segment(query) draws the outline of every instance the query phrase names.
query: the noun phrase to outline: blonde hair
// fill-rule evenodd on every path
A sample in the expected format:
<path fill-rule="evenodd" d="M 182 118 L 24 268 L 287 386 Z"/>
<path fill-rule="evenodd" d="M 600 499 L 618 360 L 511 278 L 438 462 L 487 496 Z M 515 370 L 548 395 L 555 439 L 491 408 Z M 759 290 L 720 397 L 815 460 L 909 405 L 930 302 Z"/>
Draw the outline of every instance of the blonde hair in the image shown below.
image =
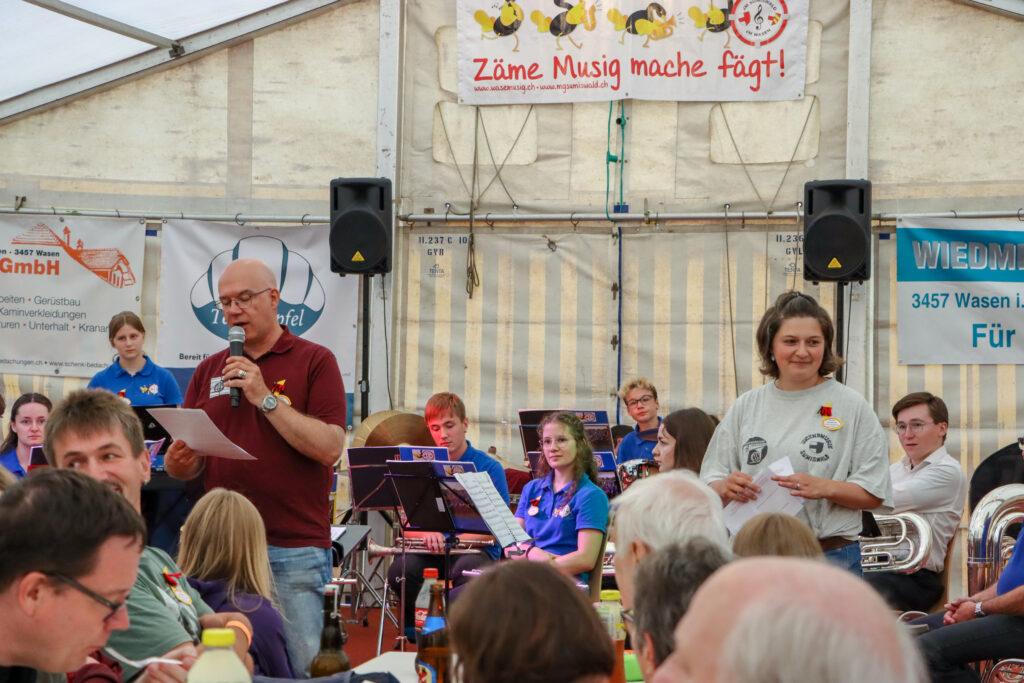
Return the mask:
<path fill-rule="evenodd" d="M 16 481 L 14 475 L 8 470 L 2 466 L 0 466 L 0 492 L 2 492 Z"/>
<path fill-rule="evenodd" d="M 766 555 L 799 557 L 811 559 L 823 559 L 824 555 L 817 538 L 809 527 L 799 519 L 790 515 L 781 513 L 763 513 L 750 518 L 736 534 L 733 541 L 733 553 L 739 557 L 765 556 Z"/>
<path fill-rule="evenodd" d="M 234 593 L 245 592 L 261 596 L 273 602 L 273 588 L 267 547 L 265 526 L 255 506 L 241 494 L 221 488 L 213 488 L 198 501 L 186 520 L 181 533 L 178 563 L 184 574 L 202 580 L 223 580 L 227 583 L 229 599 L 234 603 Z"/>
<path fill-rule="evenodd" d="M 656 389 L 651 380 L 644 376 L 637 376 L 624 383 L 620 388 L 618 394 L 620 398 L 624 401 L 630 392 L 637 389 L 644 389 L 650 391 L 655 400 L 658 400 L 658 394 Z"/>

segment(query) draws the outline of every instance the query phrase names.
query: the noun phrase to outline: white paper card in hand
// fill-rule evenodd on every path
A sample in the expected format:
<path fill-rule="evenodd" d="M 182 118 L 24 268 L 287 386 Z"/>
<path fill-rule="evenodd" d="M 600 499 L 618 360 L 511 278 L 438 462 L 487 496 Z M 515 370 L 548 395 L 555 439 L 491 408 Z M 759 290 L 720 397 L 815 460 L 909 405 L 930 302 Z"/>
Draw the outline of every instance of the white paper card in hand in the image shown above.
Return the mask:
<path fill-rule="evenodd" d="M 724 509 L 723 517 L 730 534 L 735 535 L 745 522 L 758 514 L 772 512 L 779 512 L 796 516 L 802 508 L 804 499 L 791 495 L 791 490 L 783 487 L 771 479 L 772 476 L 787 476 L 795 474 L 790 458 L 786 457 L 770 464 L 753 478 L 753 483 L 761 489 L 756 500 L 744 503 L 732 500 Z"/>

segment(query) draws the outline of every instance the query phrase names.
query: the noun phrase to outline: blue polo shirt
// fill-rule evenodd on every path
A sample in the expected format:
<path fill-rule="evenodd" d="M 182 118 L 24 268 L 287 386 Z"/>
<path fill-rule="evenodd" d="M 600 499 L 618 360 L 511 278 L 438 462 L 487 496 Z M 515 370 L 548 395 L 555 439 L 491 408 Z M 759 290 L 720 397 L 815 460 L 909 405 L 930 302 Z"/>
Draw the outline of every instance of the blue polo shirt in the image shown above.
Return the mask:
<path fill-rule="evenodd" d="M 509 502 L 509 497 L 507 481 L 504 469 L 498 461 L 480 450 L 472 447 L 471 443 L 467 440 L 467 449 L 459 459 L 459 462 L 470 462 L 474 464 L 478 472 L 486 472 L 489 476 L 502 499 L 507 506 Z M 486 553 L 496 560 L 500 556 L 501 549 L 495 546 L 484 549 Z"/>
<path fill-rule="evenodd" d="M 591 529 L 606 532 L 609 513 L 609 500 L 604 491 L 584 476 L 580 481 L 576 491 L 569 501 L 567 515 L 556 514 L 556 504 L 571 485 L 567 485 L 557 492 L 553 490 L 553 473 L 543 478 L 531 480 L 524 488 L 515 515 L 524 520 L 526 532 L 535 539 L 535 545 L 545 551 L 561 556 L 578 550 L 578 530 Z M 536 500 L 537 514 L 529 514 L 531 503 Z"/>
<path fill-rule="evenodd" d="M 997 595 L 1002 595 L 1024 584 L 1024 543 L 1015 545 L 1010 559 L 1000 575 L 997 584 Z"/>
<path fill-rule="evenodd" d="M 145 406 L 164 405 L 179 405 L 183 403 L 183 398 L 178 384 L 169 371 L 153 363 L 148 356 L 144 356 L 146 360 L 144 367 L 133 375 L 124 370 L 116 360 L 107 368 L 95 374 L 88 384 L 88 388 L 99 388 L 106 389 L 128 400 L 131 405 Z"/>
<path fill-rule="evenodd" d="M 635 459 L 654 460 L 653 450 L 658 441 L 648 441 L 640 438 L 640 432 L 639 425 L 636 425 L 633 431 L 623 437 L 616 454 L 616 462 L 619 464 Z M 659 416 L 658 420 L 659 426 L 662 420 Z"/>
<path fill-rule="evenodd" d="M 17 457 L 17 445 L 0 454 L 0 464 L 14 475 L 18 480 L 27 475 L 25 471 L 21 466 Z"/>

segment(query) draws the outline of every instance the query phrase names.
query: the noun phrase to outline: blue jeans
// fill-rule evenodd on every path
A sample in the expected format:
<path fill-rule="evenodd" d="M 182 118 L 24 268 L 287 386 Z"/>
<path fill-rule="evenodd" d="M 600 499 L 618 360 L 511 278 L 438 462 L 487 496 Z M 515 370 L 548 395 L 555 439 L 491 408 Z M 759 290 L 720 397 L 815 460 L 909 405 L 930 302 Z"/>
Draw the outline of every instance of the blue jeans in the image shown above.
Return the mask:
<path fill-rule="evenodd" d="M 332 578 L 331 550 L 327 548 L 306 547 L 292 548 L 268 546 L 269 558 L 279 603 L 282 609 L 289 657 L 296 677 L 308 677 L 311 661 L 318 651 L 323 621 L 322 616 L 324 587 Z"/>
<path fill-rule="evenodd" d="M 837 549 L 831 550 L 825 552 L 825 559 L 828 563 L 845 570 L 849 571 L 859 577 L 862 577 L 860 546 L 858 541 L 854 541 L 847 545 Z"/>

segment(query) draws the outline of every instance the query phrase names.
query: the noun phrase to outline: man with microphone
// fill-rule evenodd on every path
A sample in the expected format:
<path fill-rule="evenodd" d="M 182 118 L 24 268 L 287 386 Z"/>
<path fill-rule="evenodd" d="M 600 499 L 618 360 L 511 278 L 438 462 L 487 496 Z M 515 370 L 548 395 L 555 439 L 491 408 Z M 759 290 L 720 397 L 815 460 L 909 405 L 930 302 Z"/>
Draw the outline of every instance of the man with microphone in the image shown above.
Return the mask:
<path fill-rule="evenodd" d="M 203 409 L 230 440 L 257 458 L 255 462 L 205 457 L 180 441 L 173 442 L 164 459 L 167 472 L 178 479 L 192 479 L 205 472 L 205 488 L 223 487 L 241 492 L 255 504 L 265 522 L 275 584 L 284 613 L 289 655 L 295 673 L 307 671 L 319 644 L 323 586 L 331 579 L 330 502 L 333 466 L 343 453 L 346 398 L 338 363 L 330 350 L 294 335 L 277 320 L 280 293 L 270 267 L 256 259 L 239 259 L 229 263 L 218 280 L 218 305 L 232 331 L 231 347 L 209 357 L 199 364 L 186 391 L 184 407 Z M 237 392 L 239 407 L 233 407 L 233 393 Z"/>

